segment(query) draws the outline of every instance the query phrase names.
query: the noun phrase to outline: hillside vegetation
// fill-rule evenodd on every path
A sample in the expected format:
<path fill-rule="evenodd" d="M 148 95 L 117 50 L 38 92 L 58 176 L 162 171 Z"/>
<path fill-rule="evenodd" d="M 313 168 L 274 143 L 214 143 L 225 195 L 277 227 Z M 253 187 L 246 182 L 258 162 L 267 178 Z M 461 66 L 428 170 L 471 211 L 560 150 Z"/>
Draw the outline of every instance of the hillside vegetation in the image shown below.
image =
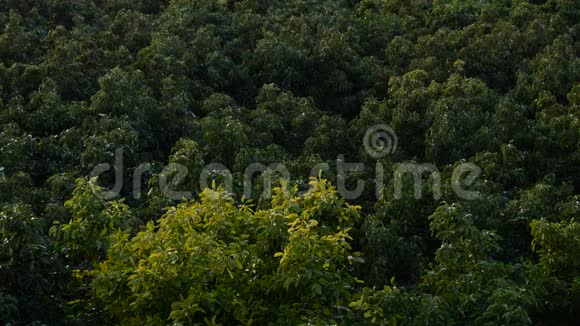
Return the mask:
<path fill-rule="evenodd" d="M 580 307 L 580 3 L 569 0 L 0 0 L 0 324 L 16 325 L 570 325 L 579 322 Z M 374 155 L 364 146 L 368 130 L 387 125 L 398 138 L 389 155 Z M 246 169 L 256 163 L 287 169 L 290 180 L 272 172 L 273 196 L 261 195 L 269 175 L 256 175 L 248 188 Z M 422 186 L 409 174 L 397 180 L 397 170 L 403 163 L 438 169 L 441 181 L 425 172 Z M 458 167 L 476 166 L 480 175 L 462 183 L 456 180 Z M 95 169 L 122 159 L 122 167 L 93 176 Z M 340 162 L 361 163 L 358 171 L 341 174 Z M 339 190 L 363 186 L 361 194 L 349 197 Z M 456 195 L 458 185 L 478 195 L 469 198 Z M 199 183 L 200 175 L 210 176 L 209 188 Z M 119 190 L 114 196 L 101 196 L 109 189 Z"/>

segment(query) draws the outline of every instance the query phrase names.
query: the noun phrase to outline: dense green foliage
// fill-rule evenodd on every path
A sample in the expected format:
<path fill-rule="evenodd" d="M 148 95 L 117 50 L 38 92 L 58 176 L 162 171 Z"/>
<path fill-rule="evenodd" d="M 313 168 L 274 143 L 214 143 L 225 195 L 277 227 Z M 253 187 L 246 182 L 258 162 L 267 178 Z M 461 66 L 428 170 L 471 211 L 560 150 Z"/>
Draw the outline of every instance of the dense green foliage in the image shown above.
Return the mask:
<path fill-rule="evenodd" d="M 0 323 L 20 324 L 331 325 L 435 325 L 574 324 L 580 311 L 580 4 L 573 0 L 107 0 L 0 0 Z M 442 170 L 442 197 L 436 201 L 427 182 L 421 199 L 414 199 L 412 186 L 406 178 L 402 197 L 394 196 L 393 172 L 398 163 L 427 162 Z M 379 201 L 374 194 L 375 160 L 361 146 L 366 129 L 380 123 L 389 124 L 399 136 L 398 151 L 378 160 L 385 167 L 386 185 Z M 242 198 L 244 169 L 253 163 L 284 163 L 293 178 L 279 184 L 272 197 Z M 347 202 L 336 190 L 336 158 L 342 153 L 349 162 L 365 162 L 365 168 L 346 178 L 350 189 L 361 179 L 366 186 L 362 197 Z M 481 175 L 470 188 L 479 192 L 477 200 L 463 200 L 452 192 L 452 169 L 464 161 L 481 167 Z M 89 174 L 98 164 L 114 162 L 117 150 L 123 149 L 123 192 L 110 202 L 98 196 L 98 190 L 111 188 L 115 181 L 112 172 L 90 179 Z M 181 200 L 168 199 L 159 183 L 180 173 L 163 167 L 170 163 L 185 165 L 190 173 L 173 189 L 192 193 Z M 197 178 L 210 163 L 221 163 L 232 172 L 232 194 L 221 185 L 229 177 L 214 172 L 215 186 L 202 190 Z M 134 192 L 135 173 L 142 163 L 149 163 L 140 193 Z M 330 164 L 322 179 L 308 179 L 312 167 L 320 162 Z M 254 195 L 263 188 L 256 180 Z"/>

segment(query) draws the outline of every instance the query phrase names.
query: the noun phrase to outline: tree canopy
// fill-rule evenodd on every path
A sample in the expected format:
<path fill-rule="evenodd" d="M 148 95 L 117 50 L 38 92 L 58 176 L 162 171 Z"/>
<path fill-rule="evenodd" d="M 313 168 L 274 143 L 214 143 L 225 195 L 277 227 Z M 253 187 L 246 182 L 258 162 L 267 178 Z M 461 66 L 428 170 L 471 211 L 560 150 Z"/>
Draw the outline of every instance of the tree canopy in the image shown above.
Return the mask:
<path fill-rule="evenodd" d="M 530 325 L 570 325 L 580 316 L 580 3 L 570 0 L 73 0 L 0 0 L 0 323 L 15 325 L 67 324 L 176 325 Z M 404 164 L 425 164 L 441 170 L 440 197 L 435 194 L 434 178 L 422 183 L 422 198 L 415 198 L 411 175 L 402 178 L 401 197 L 397 195 L 396 170 Z M 389 156 L 372 157 L 363 145 L 366 130 L 386 123 L 398 137 L 398 145 Z M 470 163 L 482 171 L 468 188 L 479 193 L 476 200 L 463 199 L 454 194 L 456 167 Z M 272 197 L 259 195 L 267 188 L 267 174 L 257 174 L 245 198 L 247 167 L 275 169 Z M 336 161 L 365 163 L 361 168 L 343 177 Z M 365 189 L 353 200 L 336 190 L 343 183 L 351 190 L 361 183 Z M 115 198 L 103 199 L 99 194 L 120 182 L 123 186 Z M 377 162 L 386 180 L 376 197 Z M 96 179 L 92 173 L 104 164 L 110 168 Z M 208 176 L 208 188 L 200 184 L 200 176 Z M 122 160 L 122 169 L 112 169 L 115 160 Z"/>

